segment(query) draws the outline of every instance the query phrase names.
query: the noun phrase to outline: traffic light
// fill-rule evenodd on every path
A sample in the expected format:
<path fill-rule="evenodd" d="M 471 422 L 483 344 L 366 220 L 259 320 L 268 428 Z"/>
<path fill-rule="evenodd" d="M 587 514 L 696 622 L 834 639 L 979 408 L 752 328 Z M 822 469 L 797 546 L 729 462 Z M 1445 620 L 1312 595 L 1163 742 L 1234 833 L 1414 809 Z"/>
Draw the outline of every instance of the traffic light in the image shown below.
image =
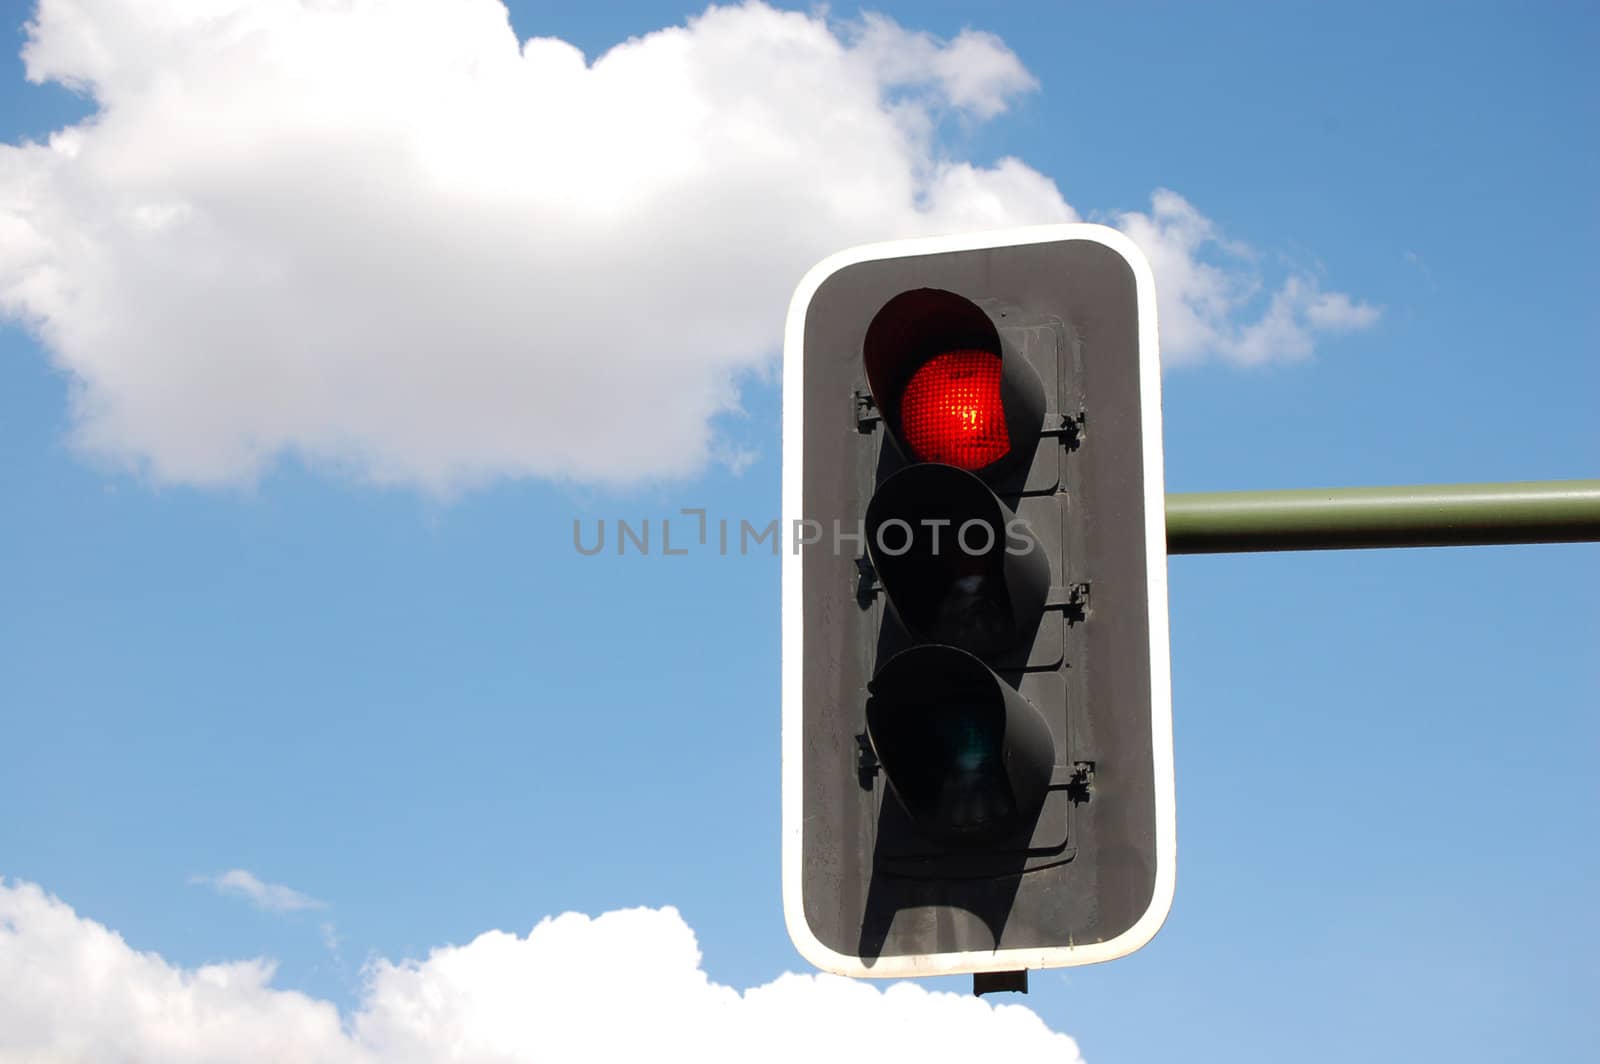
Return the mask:
<path fill-rule="evenodd" d="M 1159 378 L 1153 284 L 1146 260 L 1126 237 L 1105 227 L 1073 224 L 867 246 L 830 257 L 805 276 L 791 304 L 785 340 L 783 510 L 791 541 L 783 561 L 783 874 L 785 917 L 798 950 L 819 968 L 856 977 L 1012 972 L 1109 960 L 1143 946 L 1162 924 L 1172 899 L 1175 849 Z"/>

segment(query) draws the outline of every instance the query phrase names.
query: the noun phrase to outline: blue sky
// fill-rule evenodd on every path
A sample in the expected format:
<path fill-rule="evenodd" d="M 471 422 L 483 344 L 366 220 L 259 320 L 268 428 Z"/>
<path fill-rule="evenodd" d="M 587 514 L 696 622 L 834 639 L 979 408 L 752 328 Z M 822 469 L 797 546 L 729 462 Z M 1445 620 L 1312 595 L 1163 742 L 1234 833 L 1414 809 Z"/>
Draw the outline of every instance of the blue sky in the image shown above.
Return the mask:
<path fill-rule="evenodd" d="M 272 957 L 272 985 L 371 1016 L 384 967 L 495 929 L 522 936 L 547 916 L 672 905 L 697 938 L 708 978 L 743 991 L 805 969 L 784 933 L 778 874 L 778 560 L 769 555 L 579 556 L 572 522 L 673 517 L 684 506 L 763 524 L 778 514 L 778 342 L 787 294 L 809 263 L 844 244 L 998 221 L 1102 220 L 1150 233 L 1162 297 L 1168 490 L 1594 477 L 1600 455 L 1596 314 L 1600 17 L 1580 6 L 1046 5 L 898 4 L 784 21 L 745 11 L 636 46 L 603 93 L 553 44 L 524 61 L 569 81 L 478 83 L 450 71 L 491 69 L 498 4 L 372 25 L 337 61 L 306 58 L 319 38 L 289 5 L 235 3 L 289 53 L 211 66 L 212 30 L 100 0 L 48 6 L 25 79 L 23 8 L 9 6 L 1 80 L 0 311 L 0 819 L 0 939 L 59 958 L 93 920 L 173 969 Z M 1148 948 L 1114 964 L 1037 974 L 1023 1004 L 1091 1060 L 1584 1059 L 1600 1035 L 1597 801 L 1600 547 L 1585 545 L 1173 558 L 1171 600 L 1179 859 L 1173 915 Z M 698 15 L 696 7 L 611 4 L 603 16 L 511 3 L 514 38 L 561 38 L 593 61 L 614 46 Z M 893 994 L 835 1006 L 791 980 L 768 995 L 820 1030 L 892 1022 Z M 615 981 L 582 987 L 583 1008 L 648 1029 L 655 986 L 607 970 Z M 39 1015 L 38 974 L 0 955 L 0 1016 Z M 78 153 L 17 147 L 82 121 Z M 438 100 L 482 104 L 472 121 L 425 120 Z M 670 918 L 637 931 L 678 963 Z M 137 1057 L 127 1030 L 104 1034 L 103 1057 Z M 7 1051 L 64 1052 L 49 1030 Z M 981 1004 L 969 1029 L 1022 1021 Z M 88 1016 L 64 974 L 60 1016 Z M 818 134 L 844 113 L 861 138 Z M 594 931 L 571 965 L 615 943 Z M 17 893 L 34 883 L 78 914 Z"/>

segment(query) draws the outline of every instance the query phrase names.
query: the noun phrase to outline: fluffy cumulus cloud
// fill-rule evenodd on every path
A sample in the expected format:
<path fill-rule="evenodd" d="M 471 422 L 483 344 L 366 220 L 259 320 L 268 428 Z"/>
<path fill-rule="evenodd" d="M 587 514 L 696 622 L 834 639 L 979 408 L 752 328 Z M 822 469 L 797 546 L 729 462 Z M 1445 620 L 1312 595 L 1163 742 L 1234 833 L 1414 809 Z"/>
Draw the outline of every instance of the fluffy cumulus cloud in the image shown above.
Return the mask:
<path fill-rule="evenodd" d="M 999 38 L 972 30 L 945 41 L 872 15 L 846 22 L 754 4 L 719 9 L 618 45 L 592 61 L 561 39 L 519 39 L 500 0 L 39 0 L 23 52 L 28 78 L 71 85 L 93 101 L 93 116 L 36 144 L 0 145 L 0 313 L 30 327 L 72 382 L 76 442 L 88 452 L 168 481 L 204 484 L 248 480 L 285 454 L 371 479 L 448 492 L 500 477 L 533 476 L 604 483 L 693 474 L 712 456 L 745 457 L 715 437 L 716 415 L 738 409 L 741 376 L 775 359 L 786 300 L 802 271 L 827 252 L 867 240 L 1076 218 L 1054 182 L 1016 158 L 975 165 L 940 149 L 942 121 L 980 122 L 998 115 L 1037 82 Z M 1372 311 L 1299 277 L 1276 294 L 1253 292 L 1248 262 L 1203 265 L 1205 252 L 1226 246 L 1207 221 L 1174 194 L 1159 194 L 1150 213 L 1123 219 L 1156 260 L 1171 354 L 1250 362 L 1305 353 L 1319 331 L 1360 325 Z"/>
<path fill-rule="evenodd" d="M 1350 331 L 1369 327 L 1378 319 L 1379 309 L 1338 292 L 1324 292 L 1314 275 L 1303 272 L 1292 274 L 1267 300 L 1265 309 L 1253 317 L 1243 313 L 1262 299 L 1260 276 L 1250 267 L 1255 256 L 1250 248 L 1225 238 L 1216 225 L 1175 192 L 1162 189 L 1153 194 L 1150 213 L 1123 212 L 1116 223 L 1144 250 L 1156 275 L 1158 311 L 1164 361 L 1170 365 L 1217 357 L 1243 366 L 1310 357 L 1317 333 Z"/>
<path fill-rule="evenodd" d="M 1051 1031 L 1027 1008 L 899 984 L 883 987 L 833 977 L 789 975 L 743 993 L 707 979 L 692 931 L 673 909 L 619 911 L 592 918 L 572 913 L 543 921 L 525 936 L 490 931 L 464 946 L 437 949 L 422 961 L 371 963 L 359 1008 L 345 1017 L 330 1003 L 272 986 L 273 965 L 255 960 L 184 969 L 128 946 L 121 937 L 29 883 L 0 883 L 0 1060 L 59 1061 L 275 1062 L 508 1064 L 535 1060 L 692 1059 L 705 1062 L 762 1060 L 1032 1058 L 1067 1064 L 1081 1060 L 1072 1038 Z"/>

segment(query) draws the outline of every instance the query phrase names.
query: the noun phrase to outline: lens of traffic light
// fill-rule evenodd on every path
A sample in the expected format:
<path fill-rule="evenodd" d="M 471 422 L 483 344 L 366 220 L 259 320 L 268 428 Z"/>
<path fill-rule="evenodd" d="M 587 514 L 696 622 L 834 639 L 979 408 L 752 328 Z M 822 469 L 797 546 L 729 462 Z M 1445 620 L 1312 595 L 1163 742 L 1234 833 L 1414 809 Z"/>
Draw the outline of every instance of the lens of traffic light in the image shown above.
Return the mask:
<path fill-rule="evenodd" d="M 1010 453 L 1010 441 L 1001 398 L 1001 358 L 990 351 L 975 349 L 942 351 L 914 371 L 899 399 L 901 436 L 918 459 L 952 465 L 965 470 L 981 469 L 998 461 Z"/>
<path fill-rule="evenodd" d="M 903 453 L 913 461 L 942 463 L 985 474 L 1031 458 L 1043 419 L 1044 395 L 1037 373 L 1019 358 L 1005 358 L 999 333 L 991 317 L 971 300 L 940 289 L 916 289 L 901 293 L 887 302 L 870 323 L 863 344 L 864 364 L 872 396 Z"/>
<path fill-rule="evenodd" d="M 1040 712 L 973 655 L 949 646 L 923 645 L 901 652 L 884 665 L 872 681 L 866 712 L 868 737 L 896 797 L 914 823 L 928 835 L 945 841 L 994 842 L 1017 833 L 1039 809 L 1054 767 L 1054 741 Z"/>
<path fill-rule="evenodd" d="M 1031 531 L 976 475 L 950 466 L 930 463 L 909 466 L 888 477 L 869 502 L 864 521 L 870 560 L 902 625 L 916 638 L 957 646 L 988 660 L 1030 642 L 1039 623 L 1050 584 L 1050 562 Z"/>

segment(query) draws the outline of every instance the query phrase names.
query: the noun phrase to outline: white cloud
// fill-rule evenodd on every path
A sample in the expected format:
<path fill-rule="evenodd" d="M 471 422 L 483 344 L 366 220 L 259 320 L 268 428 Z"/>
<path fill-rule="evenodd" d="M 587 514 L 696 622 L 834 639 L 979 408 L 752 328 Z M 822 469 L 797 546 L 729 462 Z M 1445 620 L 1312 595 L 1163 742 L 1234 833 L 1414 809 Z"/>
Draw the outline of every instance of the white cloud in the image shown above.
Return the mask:
<path fill-rule="evenodd" d="M 1268 298 L 1265 311 L 1252 319 L 1245 311 L 1262 296 L 1262 285 L 1251 248 L 1225 238 L 1217 226 L 1177 193 L 1161 188 L 1153 194 L 1150 213 L 1126 212 L 1116 217 L 1116 224 L 1131 236 L 1149 258 L 1157 280 L 1158 315 L 1164 364 L 1170 366 L 1216 358 L 1240 365 L 1256 365 L 1275 360 L 1296 360 L 1311 356 L 1317 333 L 1350 331 L 1372 326 L 1380 315 L 1378 309 L 1339 292 L 1324 292 L 1313 275 L 1295 272 Z"/>
<path fill-rule="evenodd" d="M 517 40 L 501 0 L 371 0 L 333 5 L 244 0 L 41 0 L 23 55 L 29 79 L 75 85 L 94 99 L 96 115 L 41 144 L 0 145 L 0 313 L 28 324 L 73 382 L 75 441 L 86 451 L 162 480 L 206 485 L 251 479 L 286 453 L 372 479 L 447 493 L 500 477 L 532 476 L 606 483 L 687 475 L 739 448 L 715 437 L 712 418 L 738 408 L 740 374 L 771 366 L 793 283 L 821 255 L 864 240 L 1076 218 L 1053 181 L 1015 158 L 984 166 L 942 154 L 937 130 L 949 116 L 977 123 L 1000 113 L 1036 81 L 998 37 L 969 30 L 946 42 L 875 15 L 844 23 L 755 4 L 721 9 L 617 46 L 592 62 L 559 39 Z M 1211 224 L 1169 193 L 1148 216 L 1128 216 L 1151 240 L 1177 357 L 1290 357 L 1262 345 L 1359 318 L 1361 306 L 1311 287 L 1273 317 L 1239 325 L 1236 272 L 1199 265 Z"/>
<path fill-rule="evenodd" d="M 425 960 L 370 964 L 360 1006 L 344 1018 L 331 1003 L 272 987 L 273 965 L 257 960 L 182 969 L 151 953 L 134 951 L 119 936 L 28 883 L 0 884 L 0 1059 L 51 1061 L 298 1061 L 334 1064 L 442 1061 L 477 1064 L 540 1060 L 693 1059 L 706 1062 L 755 1060 L 1033 1058 L 1069 1064 L 1081 1059 L 1073 1039 L 1050 1031 L 1030 1009 L 902 984 L 884 987 L 832 977 L 789 974 L 743 993 L 707 978 L 693 933 L 674 910 L 635 909 L 590 917 L 572 913 L 540 922 L 526 937 L 490 931 L 464 946 L 436 949 Z"/>
<path fill-rule="evenodd" d="M 337 963 L 342 963 L 343 959 L 340 949 L 343 940 L 338 933 L 335 925 L 331 922 L 324 922 L 319 925 L 323 945 Z"/>
<path fill-rule="evenodd" d="M 220 893 L 245 899 L 258 908 L 273 912 L 291 912 L 326 908 L 326 903 L 287 886 L 263 882 L 248 870 L 234 869 L 211 876 L 195 876 L 190 882 L 212 886 Z"/>

